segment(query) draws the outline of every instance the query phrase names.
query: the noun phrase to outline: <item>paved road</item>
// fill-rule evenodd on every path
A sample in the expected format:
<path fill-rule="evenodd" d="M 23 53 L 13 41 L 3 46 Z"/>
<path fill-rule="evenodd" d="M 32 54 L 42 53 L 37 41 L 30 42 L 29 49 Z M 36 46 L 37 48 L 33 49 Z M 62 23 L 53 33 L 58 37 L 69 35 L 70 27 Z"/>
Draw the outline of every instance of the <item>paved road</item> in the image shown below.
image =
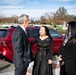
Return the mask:
<path fill-rule="evenodd" d="M 14 65 L 6 61 L 1 61 L 0 59 L 0 75 L 14 75 Z M 53 75 L 61 75 L 59 74 L 60 68 L 59 67 L 59 63 L 56 59 L 56 57 L 54 57 L 53 60 Z M 33 62 L 31 63 L 30 64 L 27 70 L 27 75 L 31 75 L 32 70 Z"/>
<path fill-rule="evenodd" d="M 9 72 L 10 70 L 10 72 L 14 70 L 14 68 L 13 64 L 9 63 L 10 62 L 2 61 L 0 59 L 0 74 L 5 72 Z"/>

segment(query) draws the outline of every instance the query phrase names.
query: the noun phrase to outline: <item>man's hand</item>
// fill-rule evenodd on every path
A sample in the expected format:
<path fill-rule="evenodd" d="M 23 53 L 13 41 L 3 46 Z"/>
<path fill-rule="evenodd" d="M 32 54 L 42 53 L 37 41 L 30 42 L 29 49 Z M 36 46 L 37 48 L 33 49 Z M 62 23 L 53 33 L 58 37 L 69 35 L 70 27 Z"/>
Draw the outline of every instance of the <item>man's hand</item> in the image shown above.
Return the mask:
<path fill-rule="evenodd" d="M 52 64 L 52 60 L 48 60 L 48 64 Z"/>

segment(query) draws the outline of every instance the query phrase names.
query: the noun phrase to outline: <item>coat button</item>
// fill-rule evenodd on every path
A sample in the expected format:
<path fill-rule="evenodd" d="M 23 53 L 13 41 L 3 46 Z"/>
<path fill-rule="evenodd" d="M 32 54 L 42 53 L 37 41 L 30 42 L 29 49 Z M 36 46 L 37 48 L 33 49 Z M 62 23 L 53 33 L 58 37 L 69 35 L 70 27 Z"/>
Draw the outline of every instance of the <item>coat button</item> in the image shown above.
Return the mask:
<path fill-rule="evenodd" d="M 41 62 L 41 59 L 40 60 Z"/>
<path fill-rule="evenodd" d="M 46 53 L 43 54 L 46 55 Z"/>
<path fill-rule="evenodd" d="M 41 54 L 42 53 L 38 54 L 41 55 Z"/>

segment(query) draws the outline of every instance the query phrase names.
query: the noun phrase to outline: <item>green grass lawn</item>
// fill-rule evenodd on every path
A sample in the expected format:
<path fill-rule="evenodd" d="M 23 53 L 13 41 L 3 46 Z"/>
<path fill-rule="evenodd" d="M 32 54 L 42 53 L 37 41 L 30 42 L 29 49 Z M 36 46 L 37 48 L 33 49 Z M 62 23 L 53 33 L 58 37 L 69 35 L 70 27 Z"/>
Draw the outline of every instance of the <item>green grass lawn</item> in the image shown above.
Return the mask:
<path fill-rule="evenodd" d="M 67 33 L 66 32 L 66 30 L 62 30 L 62 27 L 61 26 L 57 26 L 56 29 L 57 31 L 63 34 Z M 54 26 L 51 26 L 49 27 L 54 29 Z"/>

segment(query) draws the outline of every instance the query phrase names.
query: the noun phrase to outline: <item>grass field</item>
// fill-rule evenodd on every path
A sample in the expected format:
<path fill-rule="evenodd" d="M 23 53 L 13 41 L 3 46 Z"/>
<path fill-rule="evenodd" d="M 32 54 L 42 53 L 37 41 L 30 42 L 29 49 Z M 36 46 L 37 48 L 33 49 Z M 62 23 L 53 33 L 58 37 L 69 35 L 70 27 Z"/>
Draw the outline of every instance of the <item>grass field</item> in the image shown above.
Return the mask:
<path fill-rule="evenodd" d="M 56 30 L 61 33 L 64 34 L 66 33 L 66 30 L 62 30 L 62 27 L 60 26 L 56 26 L 56 28 L 54 26 L 50 26 L 50 28 L 56 29 Z"/>

